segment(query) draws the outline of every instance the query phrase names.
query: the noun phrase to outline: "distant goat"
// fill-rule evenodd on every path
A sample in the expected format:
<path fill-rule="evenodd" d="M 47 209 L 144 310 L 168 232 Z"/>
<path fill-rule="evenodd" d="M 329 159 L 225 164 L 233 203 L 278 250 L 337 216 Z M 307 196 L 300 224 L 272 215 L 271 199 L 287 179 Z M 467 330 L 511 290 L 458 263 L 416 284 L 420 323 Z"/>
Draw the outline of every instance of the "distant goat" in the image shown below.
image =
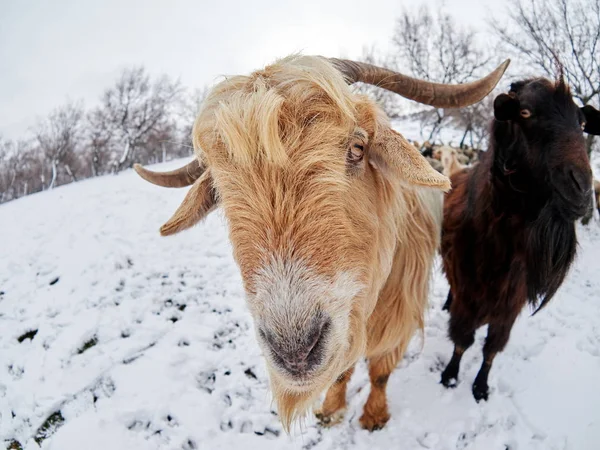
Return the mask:
<path fill-rule="evenodd" d="M 284 427 L 305 411 L 324 390 L 329 389 L 319 415 L 322 423 L 330 424 L 341 418 L 346 402 L 346 386 L 355 364 L 364 354 L 369 358 L 371 390 L 359 423 L 370 431 L 382 427 L 389 418 L 385 392 L 387 380 L 416 330 L 422 327 L 431 268 L 441 232 L 441 190 L 449 189 L 449 180 L 431 168 L 419 152 L 389 125 L 387 118 L 372 100 L 352 92 L 347 84 L 359 81 L 374 84 L 421 103 L 446 107 L 457 107 L 475 103 L 491 91 L 504 72 L 507 62 L 481 81 L 453 86 L 422 82 L 385 69 L 353 61 L 294 55 L 247 76 L 233 76 L 218 84 L 206 98 L 192 132 L 197 160 L 183 168 L 167 174 L 156 174 L 136 165 L 137 172 L 148 181 L 165 186 L 194 185 L 175 214 L 161 229 L 162 234 L 172 234 L 194 225 L 219 204 L 227 219 L 235 259 L 240 269 L 248 304 L 270 376 L 271 387 Z"/>
<path fill-rule="evenodd" d="M 445 307 L 450 313 L 449 334 L 455 346 L 453 355 L 440 380 L 447 388 L 456 382 L 462 355 L 473 343 L 475 330 L 485 324 L 490 324 L 483 352 L 483 362 L 473 384 L 473 395 L 477 401 L 488 398 L 488 375 L 495 356 L 505 347 L 515 320 L 527 302 L 541 309 L 549 302 L 563 282 L 576 253 L 575 221 L 588 211 L 592 186 L 592 174 L 585 146 L 583 132 L 600 135 L 600 113 L 591 106 L 580 108 L 575 105 L 568 87 L 562 79 L 554 83 L 544 79 L 531 79 L 512 84 L 509 94 L 500 94 L 494 101 L 494 114 L 488 151 L 480 153 L 480 162 L 470 170 L 456 173 L 452 178 L 453 189 L 445 197 L 441 251 L 450 289 Z"/>
<path fill-rule="evenodd" d="M 447 146 L 443 146 L 440 150 L 440 156 L 441 162 L 443 169 L 443 174 L 449 177 L 467 167 L 459 162 L 458 158 L 458 154 L 457 150 L 451 147 Z"/>

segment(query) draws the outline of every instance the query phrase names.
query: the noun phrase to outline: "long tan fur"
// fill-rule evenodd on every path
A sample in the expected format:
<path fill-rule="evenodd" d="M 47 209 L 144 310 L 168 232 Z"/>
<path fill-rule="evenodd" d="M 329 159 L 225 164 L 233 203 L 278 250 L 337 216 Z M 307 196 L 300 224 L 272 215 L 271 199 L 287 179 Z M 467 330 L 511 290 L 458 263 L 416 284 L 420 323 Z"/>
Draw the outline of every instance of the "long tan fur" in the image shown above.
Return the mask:
<path fill-rule="evenodd" d="M 372 430 L 382 427 L 389 417 L 385 394 L 387 380 L 416 330 L 422 329 L 431 268 L 440 237 L 441 191 L 449 188 L 449 180 L 437 173 L 401 135 L 392 130 L 381 110 L 369 98 L 352 93 L 340 72 L 324 58 L 293 55 L 248 76 L 234 76 L 218 84 L 208 96 L 194 126 L 193 136 L 196 156 L 209 170 L 196 183 L 209 179 L 227 218 L 236 261 L 240 268 L 250 311 L 254 318 L 259 344 L 263 347 L 274 397 L 283 426 L 287 429 L 293 420 L 304 414 L 323 391 L 331 387 L 319 416 L 325 424 L 341 416 L 345 402 L 345 387 L 354 366 L 363 355 L 369 358 L 372 389 L 360 421 L 363 427 Z M 294 343 L 310 325 L 316 310 L 330 318 L 329 333 L 321 343 L 323 362 L 298 385 L 277 363 L 262 331 L 266 329 L 281 348 Z M 183 221 L 174 220 L 174 232 L 199 219 L 191 203 L 183 208 Z M 364 151 L 364 156 L 349 164 L 347 149 Z"/>
<path fill-rule="evenodd" d="M 215 184 L 229 221 L 235 256 L 243 275 L 247 290 L 254 293 L 253 279 L 271 251 L 286 258 L 290 248 L 294 248 L 294 257 L 307 261 L 323 276 L 330 277 L 339 272 L 357 272 L 366 286 L 364 294 L 355 301 L 350 311 L 350 334 L 343 358 L 333 361 L 330 370 L 317 379 L 313 390 L 303 393 L 289 388 L 283 378 L 269 365 L 272 388 L 282 422 L 287 426 L 311 405 L 317 395 L 344 371 L 352 367 L 361 355 L 387 361 L 383 371 L 391 372 L 416 330 L 422 327 L 430 270 L 439 232 L 430 209 L 417 188 L 408 185 L 424 175 L 424 183 L 448 189 L 449 183 L 409 149 L 392 148 L 387 124 L 375 106 L 365 98 L 353 95 L 336 69 L 320 58 L 292 57 L 247 77 L 233 77 L 217 86 L 207 100 L 194 126 L 194 142 L 199 156 L 212 168 Z M 373 176 L 367 180 L 349 180 L 345 173 L 344 143 L 358 125 L 365 128 L 370 137 L 374 165 L 390 166 L 382 170 L 367 168 Z M 351 203 L 353 223 L 349 223 L 343 207 L 348 207 L 341 197 L 363 199 Z M 374 242 L 365 242 L 363 234 L 352 232 L 357 228 L 367 228 Z M 285 240 L 276 231 L 287 228 L 295 229 Z M 365 426 L 373 428 L 377 419 L 364 419 Z M 386 152 L 398 152 L 400 159 L 390 159 Z M 410 174 L 410 158 L 418 169 Z M 323 210 L 330 215 L 321 218 Z"/>

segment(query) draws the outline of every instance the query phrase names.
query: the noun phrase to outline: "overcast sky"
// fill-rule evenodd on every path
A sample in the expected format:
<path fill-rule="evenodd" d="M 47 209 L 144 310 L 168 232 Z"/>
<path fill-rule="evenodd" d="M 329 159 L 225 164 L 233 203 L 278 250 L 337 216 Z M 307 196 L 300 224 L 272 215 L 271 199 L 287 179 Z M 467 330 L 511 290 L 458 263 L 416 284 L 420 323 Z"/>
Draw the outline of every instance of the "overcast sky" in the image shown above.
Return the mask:
<path fill-rule="evenodd" d="M 72 0 L 0 0 L 0 134 L 12 139 L 24 136 L 37 117 L 42 117 L 65 101 L 83 99 L 87 107 L 94 105 L 103 90 L 113 82 L 121 69 L 133 65 L 144 65 L 151 74 L 167 73 L 191 88 L 211 84 L 221 75 L 247 73 L 292 52 L 330 56 L 358 57 L 364 46 L 372 44 L 387 45 L 394 27 L 394 21 L 404 9 L 423 3 L 438 5 L 437 0 L 300 0 L 291 2 L 272 0 L 233 1 L 213 0 L 100 0 L 94 1 Z M 480 24 L 495 3 L 484 0 L 446 0 L 447 7 L 460 22 Z"/>

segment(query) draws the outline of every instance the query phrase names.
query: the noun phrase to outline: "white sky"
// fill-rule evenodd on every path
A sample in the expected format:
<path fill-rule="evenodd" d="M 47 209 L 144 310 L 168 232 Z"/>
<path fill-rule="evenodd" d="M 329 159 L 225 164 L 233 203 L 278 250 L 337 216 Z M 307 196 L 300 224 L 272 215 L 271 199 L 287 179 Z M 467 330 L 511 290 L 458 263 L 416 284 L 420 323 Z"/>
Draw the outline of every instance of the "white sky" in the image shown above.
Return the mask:
<path fill-rule="evenodd" d="M 200 87 L 214 82 L 219 75 L 247 73 L 292 52 L 330 56 L 359 57 L 365 44 L 387 45 L 396 19 L 404 9 L 423 3 L 439 5 L 435 0 L 298 0 L 289 2 L 273 0 L 230 1 L 182 0 L 159 1 L 149 0 L 0 0 L 0 134 L 12 139 L 24 136 L 35 120 L 66 101 L 82 99 L 87 107 L 95 103 L 104 89 L 112 84 L 120 70 L 130 65 L 144 65 L 151 74 L 167 73 L 189 87 Z M 483 25 L 489 8 L 498 9 L 497 2 L 485 0 L 446 0 L 447 9 L 461 22 Z"/>

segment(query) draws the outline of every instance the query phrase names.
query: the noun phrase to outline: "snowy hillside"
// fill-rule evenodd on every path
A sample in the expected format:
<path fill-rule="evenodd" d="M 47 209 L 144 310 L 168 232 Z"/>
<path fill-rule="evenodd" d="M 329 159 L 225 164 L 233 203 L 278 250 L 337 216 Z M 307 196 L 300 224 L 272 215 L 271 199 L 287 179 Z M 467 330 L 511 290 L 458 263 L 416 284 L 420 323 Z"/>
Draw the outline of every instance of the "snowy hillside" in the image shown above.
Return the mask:
<path fill-rule="evenodd" d="M 11 202 L 0 207 L 0 447 L 38 449 L 67 450 L 225 449 L 296 450 L 302 449 L 571 450 L 597 449 L 600 438 L 600 233 L 597 222 L 588 230 L 580 230 L 580 253 L 575 268 L 549 308 L 533 318 L 524 313 L 516 325 L 506 351 L 497 358 L 490 377 L 490 402 L 475 404 L 470 387 L 481 362 L 482 329 L 476 343 L 465 356 L 458 388 L 448 391 L 439 384 L 440 371 L 451 355 L 451 345 L 446 336 L 447 313 L 440 311 L 448 286 L 438 269 L 426 322 L 424 348 L 416 341 L 391 377 L 388 390 L 392 418 L 384 430 L 371 433 L 361 430 L 357 421 L 369 390 L 365 364 L 361 363 L 349 386 L 349 409 L 343 423 L 331 429 L 319 429 L 311 416 L 289 436 L 284 433 L 270 404 L 264 363 L 253 334 L 251 318 L 245 306 L 240 278 L 232 258 L 223 216 L 214 213 L 204 224 L 174 237 L 160 238 L 158 228 L 178 206 L 186 191 L 159 188 L 142 181 L 131 170 L 120 175 L 89 180 Z M 178 166 L 181 160 L 157 168 L 162 169 Z"/>

